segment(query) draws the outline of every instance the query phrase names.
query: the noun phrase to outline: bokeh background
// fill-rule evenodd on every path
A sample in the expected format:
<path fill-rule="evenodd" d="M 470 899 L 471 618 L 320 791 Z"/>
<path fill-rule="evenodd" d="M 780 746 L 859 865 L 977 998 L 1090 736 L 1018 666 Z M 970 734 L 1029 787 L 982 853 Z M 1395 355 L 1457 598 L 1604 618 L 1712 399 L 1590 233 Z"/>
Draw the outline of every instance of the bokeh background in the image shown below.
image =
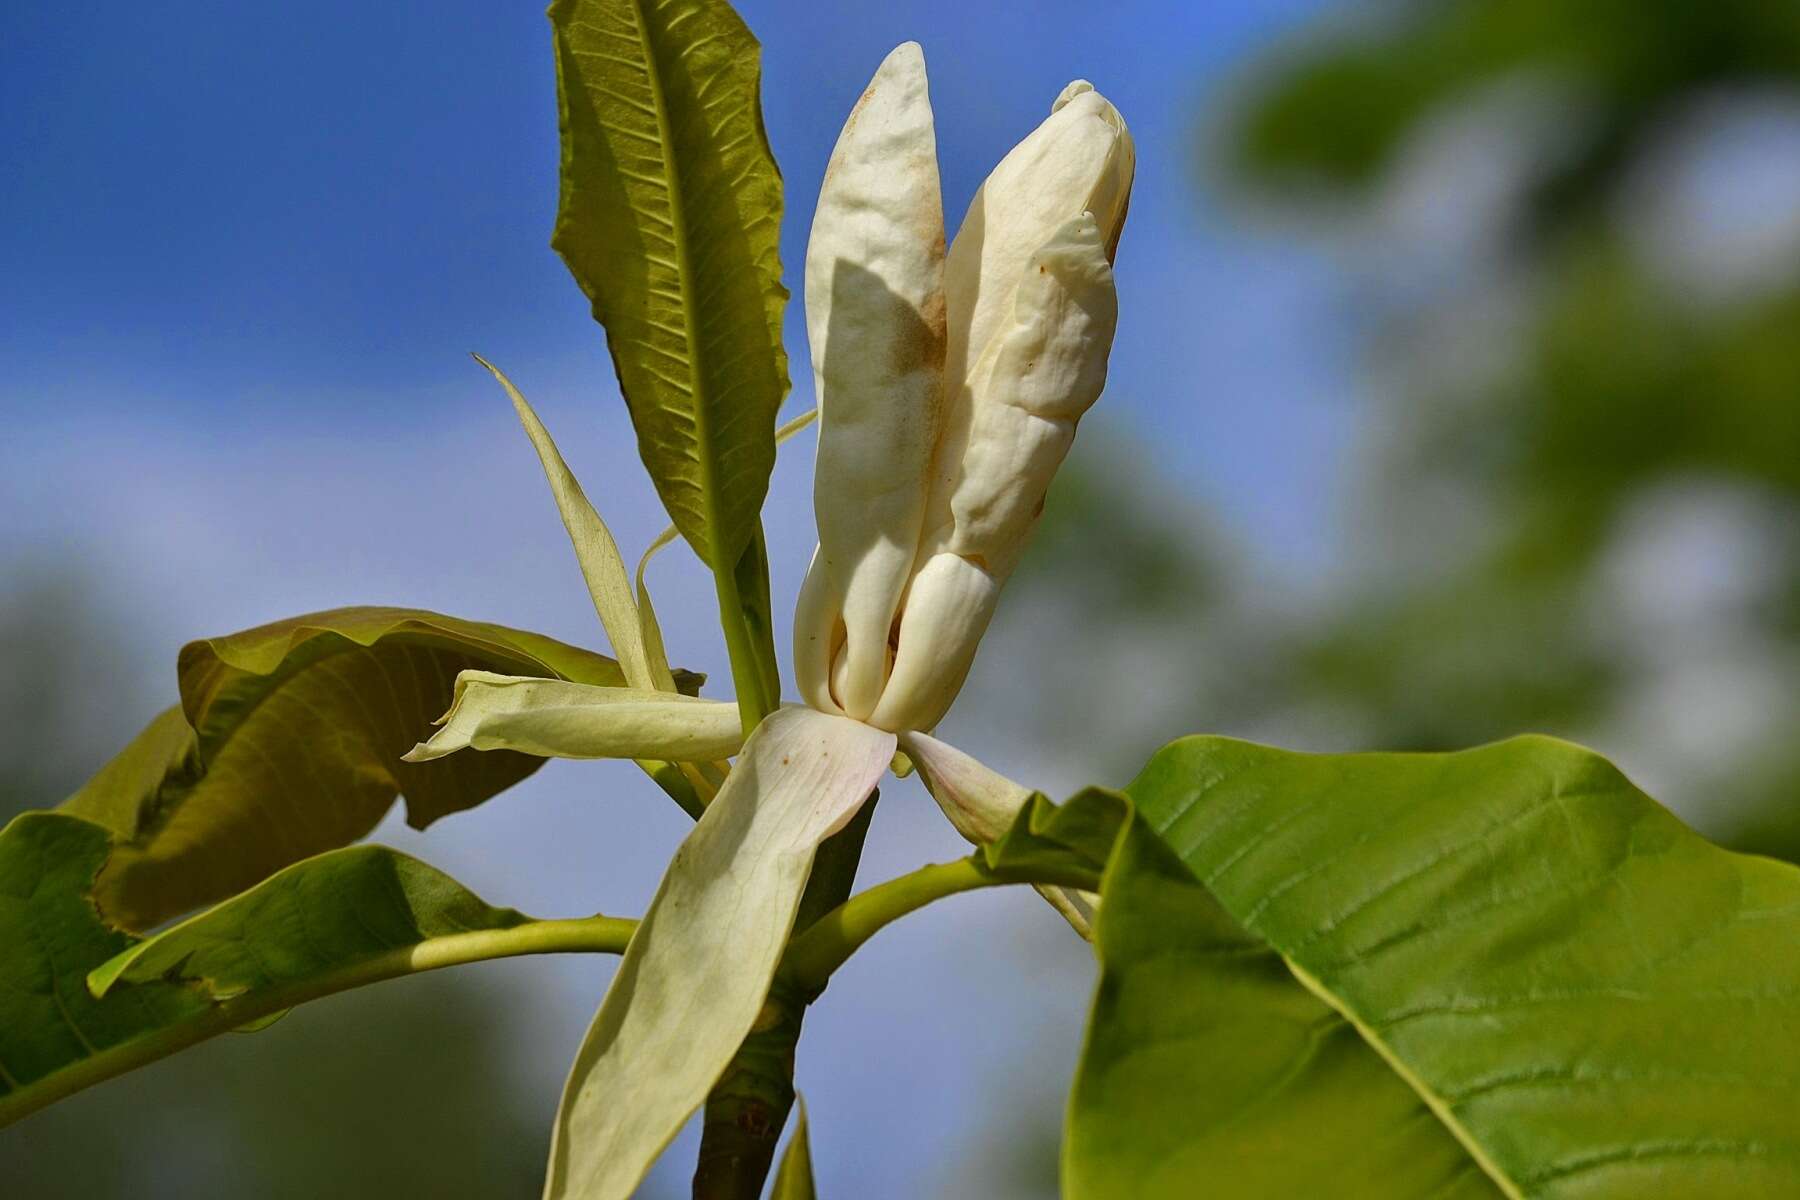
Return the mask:
<path fill-rule="evenodd" d="M 1210 0 L 1206 3 L 910 0 L 867 6 L 740 0 L 765 49 L 766 122 L 790 189 L 784 258 L 794 279 L 818 178 L 843 116 L 887 48 L 910 37 L 926 46 L 950 213 L 1071 77 L 1088 76 L 1129 116 L 1141 169 L 1118 266 L 1124 315 L 1107 396 L 1088 422 L 946 737 L 1047 791 L 1125 779 L 1166 738 L 1206 729 L 1315 749 L 1453 747 L 1536 729 L 1592 743 L 1709 835 L 1761 853 L 1800 854 L 1800 7 L 1766 0 Z M 174 652 L 184 640 L 346 602 L 413 604 L 593 642 L 599 634 L 529 448 L 470 349 L 492 357 L 530 394 L 626 546 L 642 547 L 661 525 L 596 328 L 547 241 L 555 200 L 556 134 L 549 30 L 535 3 L 59 4 L 11 3 L 0 62 L 0 815 L 58 801 L 172 696 Z M 0 1131 L 0 1172 L 8 1197 L 534 1197 L 560 1076 L 611 970 L 610 961 L 538 959 L 395 983 L 300 1010 L 267 1032 L 216 1042 Z M 839 976 L 810 1018 L 799 1069 L 825 1195 L 1051 1197 L 1058 1121 L 1092 973 L 1086 950 L 1035 897 L 994 892 L 956 898 L 885 932 Z M 443 865 L 490 900 L 549 915 L 640 912 L 686 820 L 630 769 L 554 763 L 521 788 L 420 835 L 391 820 L 376 836 Z M 888 788 L 874 822 L 865 880 L 962 851 L 912 783 Z M 727 679 L 705 578 L 679 549 L 652 572 L 675 658 Z M 789 609 L 810 545 L 810 435 L 783 453 L 767 512 L 778 609 Z M 691 1131 L 645 1190 L 683 1194 Z M 812 403 L 802 368 L 788 413 Z M 789 350 L 806 361 L 796 304 Z"/>

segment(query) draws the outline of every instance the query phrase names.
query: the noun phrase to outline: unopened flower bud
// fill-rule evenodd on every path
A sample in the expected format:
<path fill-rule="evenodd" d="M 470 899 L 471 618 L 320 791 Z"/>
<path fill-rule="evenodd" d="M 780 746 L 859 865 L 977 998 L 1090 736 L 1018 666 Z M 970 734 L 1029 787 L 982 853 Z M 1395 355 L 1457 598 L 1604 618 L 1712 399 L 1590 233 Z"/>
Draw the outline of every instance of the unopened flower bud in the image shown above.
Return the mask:
<path fill-rule="evenodd" d="M 1111 265 L 1124 220 L 1136 161 L 1132 141 L 1117 110 L 1083 80 L 1068 85 L 1043 124 L 1006 156 L 979 190 L 945 259 L 923 61 L 910 43 L 889 56 L 845 128 L 827 174 L 807 258 L 807 309 L 821 403 L 821 442 L 814 490 L 821 538 L 795 614 L 796 673 L 808 703 L 892 730 L 930 730 L 954 701 L 1079 423 L 1102 390 L 1118 312 Z"/>

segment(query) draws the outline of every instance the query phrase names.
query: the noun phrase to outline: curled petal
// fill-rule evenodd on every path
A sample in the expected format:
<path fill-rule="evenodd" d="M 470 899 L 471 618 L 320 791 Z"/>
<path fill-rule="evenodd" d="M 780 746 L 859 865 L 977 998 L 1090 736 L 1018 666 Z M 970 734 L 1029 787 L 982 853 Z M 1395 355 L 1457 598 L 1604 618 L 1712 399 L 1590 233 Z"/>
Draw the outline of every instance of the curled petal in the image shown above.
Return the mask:
<path fill-rule="evenodd" d="M 869 723 L 883 729 L 927 731 L 936 726 L 960 690 L 997 603 L 1001 584 L 990 573 L 972 561 L 951 553 L 939 553 L 928 558 L 913 579 L 903 609 L 895 658 L 888 685 Z"/>
<path fill-rule="evenodd" d="M 402 757 L 409 762 L 429 761 L 463 749 L 510 750 L 546 757 L 657 759 L 676 762 L 709 762 L 735 755 L 744 741 L 737 705 L 633 688 L 614 688 L 469 670 L 458 675 L 451 708 L 432 737 Z"/>
<path fill-rule="evenodd" d="M 834 691 L 836 705 L 858 720 L 872 713 L 885 683 L 889 634 L 916 555 L 926 498 L 926 483 L 939 426 L 944 352 L 943 254 L 944 234 L 933 122 L 922 53 L 916 43 L 906 43 L 888 55 L 846 122 L 826 171 L 807 251 L 804 298 L 821 415 L 814 502 L 821 544 L 810 571 L 823 573 L 829 586 L 814 587 L 814 596 L 834 595 L 844 630 L 839 687 L 815 676 L 817 661 L 796 665 L 804 694 Z"/>
<path fill-rule="evenodd" d="M 820 550 L 815 548 L 814 557 L 804 578 L 796 605 L 793 640 L 796 682 L 805 703 L 821 712 L 842 715 L 842 710 L 832 695 L 830 683 L 833 662 L 843 643 L 842 600 L 829 573 L 819 565 Z"/>

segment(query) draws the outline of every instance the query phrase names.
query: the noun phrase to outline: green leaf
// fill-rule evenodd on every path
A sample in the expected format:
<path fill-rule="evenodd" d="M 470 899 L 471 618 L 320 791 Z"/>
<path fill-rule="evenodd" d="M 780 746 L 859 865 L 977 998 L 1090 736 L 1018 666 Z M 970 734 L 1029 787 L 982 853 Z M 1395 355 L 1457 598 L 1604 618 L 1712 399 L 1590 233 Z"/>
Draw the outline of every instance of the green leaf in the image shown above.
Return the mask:
<path fill-rule="evenodd" d="M 1244 929 L 1278 953 L 1316 1006 L 1320 1045 L 1291 1052 L 1294 1071 L 1316 1071 L 1327 1054 L 1338 1061 L 1281 1128 L 1258 1119 L 1281 1109 L 1262 1083 L 1273 1071 L 1240 1016 L 1214 1021 L 1191 1009 L 1198 977 L 1156 949 L 1157 930 L 1176 906 L 1158 904 L 1136 916 L 1120 863 L 1100 909 L 1101 995 L 1071 1114 L 1069 1161 L 1086 1172 L 1072 1196 L 1160 1194 L 1126 1188 L 1130 1174 L 1104 1168 L 1105 1113 L 1129 1105 L 1139 1120 L 1136 1161 L 1165 1195 L 1242 1176 L 1250 1196 L 1272 1168 L 1230 1141 L 1153 1166 L 1155 1141 L 1205 1148 L 1207 1122 L 1189 1108 L 1255 1124 L 1270 1155 L 1294 1158 L 1311 1138 L 1334 1138 L 1375 1155 L 1378 1142 L 1428 1128 L 1443 1135 L 1399 1158 L 1444 1167 L 1444 1177 L 1403 1191 L 1390 1177 L 1320 1161 L 1317 1172 L 1275 1193 L 1389 1196 L 1492 1193 L 1517 1197 L 1636 1196 L 1782 1196 L 1800 1194 L 1800 1135 L 1794 1066 L 1800 1050 L 1800 870 L 1718 849 L 1691 832 L 1595 754 L 1548 738 L 1523 738 L 1457 754 L 1309 756 L 1215 738 L 1188 738 L 1161 751 L 1128 790 L 1142 814 Z M 1214 956 L 1220 975 L 1268 979 L 1269 997 L 1240 1006 L 1246 1014 L 1291 1005 L 1299 1028 L 1306 1005 L 1254 949 Z M 1207 1102 L 1150 1109 L 1146 1101 L 1186 1081 L 1206 1080 Z M 1376 1127 L 1367 1114 L 1393 1108 L 1397 1080 L 1413 1103 Z M 1184 1067 L 1156 1050 L 1179 1040 L 1192 1051 Z M 1443 1136 L 1455 1139 L 1460 1160 L 1442 1160 Z"/>
<path fill-rule="evenodd" d="M 807 1115 L 804 1099 L 797 1096 L 795 1129 L 781 1157 L 769 1200 L 817 1200 L 810 1149 Z"/>
<path fill-rule="evenodd" d="M 894 754 L 894 736 L 859 723 L 795 706 L 775 711 L 754 731 L 721 791 L 676 853 L 571 1067 L 553 1135 L 545 1200 L 623 1200 L 632 1193 L 656 1157 L 701 1103 L 755 1023 L 793 926 L 818 844 L 848 822 L 867 799 Z"/>
<path fill-rule="evenodd" d="M 0 829 L 0 1125 L 37 1108 L 34 1092 L 55 1089 L 58 1098 L 82 1084 L 58 1088 L 55 1075 L 157 1028 L 195 1017 L 206 1007 L 200 997 L 180 986 L 149 984 L 127 997 L 94 998 L 85 985 L 86 972 L 129 947 L 134 939 L 102 923 L 89 898 L 90 885 L 106 859 L 110 840 L 105 828 L 60 813 L 27 812 Z"/>
<path fill-rule="evenodd" d="M 0 1126 L 93 1084 L 222 1033 L 263 1026 L 298 1003 L 367 983 L 449 965 L 511 955 L 563 951 L 620 952 L 635 923 L 599 917 L 573 921 L 539 921 L 485 904 L 447 876 L 409 857 L 376 845 L 329 852 L 288 868 L 244 894 L 142 942 L 105 925 L 91 901 L 91 886 L 110 853 L 109 834 L 97 825 L 63 813 L 26 813 L 0 831 Z"/>
<path fill-rule="evenodd" d="M 1469 1200 L 1500 1195 L 1408 1086 L 1372 1055 L 1349 1023 L 1295 981 L 1279 954 L 1233 919 L 1141 819 L 1125 822 L 1104 880 L 1095 940 L 1102 971 L 1069 1110 L 1063 1153 L 1064 1195 L 1073 1200 L 1169 1200 L 1320 1196 L 1390 1200 Z"/>
<path fill-rule="evenodd" d="M 778 239 L 783 203 L 781 181 L 764 132 L 760 108 L 760 46 L 725 0 L 556 0 L 550 10 L 555 39 L 562 146 L 561 200 L 552 242 L 593 304 L 594 317 L 604 326 L 620 384 L 638 434 L 640 452 L 674 524 L 716 576 L 729 576 L 752 541 L 774 460 L 774 422 L 787 385 Z"/>
<path fill-rule="evenodd" d="M 412 609 L 349 608 L 304 616 L 186 646 L 178 659 L 182 707 L 162 714 L 127 748 L 63 805 L 63 811 L 104 824 L 120 841 L 95 888 L 95 900 L 111 922 L 140 930 L 248 887 L 289 863 L 357 840 L 373 829 L 400 793 L 406 797 L 408 822 L 421 829 L 440 817 L 474 806 L 532 773 L 543 760 L 506 752 L 418 764 L 400 760 L 449 705 L 456 675 L 469 668 L 617 686 L 625 681 L 612 659 L 534 634 Z M 696 677 L 683 676 L 684 690 L 696 690 Z"/>
<path fill-rule="evenodd" d="M 475 360 L 492 374 L 506 392 L 540 460 L 598 616 L 616 654 L 629 687 L 672 692 L 676 690 L 659 632 L 652 638 L 637 609 L 623 559 L 611 533 L 583 491 L 543 423 L 520 392 L 500 370 L 476 354 Z"/>

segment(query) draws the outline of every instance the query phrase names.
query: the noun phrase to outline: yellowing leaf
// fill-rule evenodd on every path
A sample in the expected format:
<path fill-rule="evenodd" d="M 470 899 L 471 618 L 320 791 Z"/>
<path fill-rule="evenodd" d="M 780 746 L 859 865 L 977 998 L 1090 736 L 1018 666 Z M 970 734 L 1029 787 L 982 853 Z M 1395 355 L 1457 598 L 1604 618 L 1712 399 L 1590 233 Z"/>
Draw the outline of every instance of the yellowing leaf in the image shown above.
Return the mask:
<path fill-rule="evenodd" d="M 364 837 L 402 794 L 414 828 L 480 803 L 537 770 L 541 760 L 521 754 L 469 756 L 455 762 L 410 764 L 400 758 L 451 702 L 453 680 L 466 667 L 616 686 L 625 682 L 617 662 L 530 632 L 418 610 L 367 606 L 314 613 L 187 645 L 178 660 L 182 707 L 165 712 L 62 807 L 69 813 L 104 825 L 120 840 L 95 887 L 95 901 L 111 922 L 142 930 L 200 905 L 234 894 L 293 862 Z M 684 781 L 661 763 L 643 765 L 677 794 Z M 682 672 L 677 685 L 692 692 L 699 678 Z"/>

